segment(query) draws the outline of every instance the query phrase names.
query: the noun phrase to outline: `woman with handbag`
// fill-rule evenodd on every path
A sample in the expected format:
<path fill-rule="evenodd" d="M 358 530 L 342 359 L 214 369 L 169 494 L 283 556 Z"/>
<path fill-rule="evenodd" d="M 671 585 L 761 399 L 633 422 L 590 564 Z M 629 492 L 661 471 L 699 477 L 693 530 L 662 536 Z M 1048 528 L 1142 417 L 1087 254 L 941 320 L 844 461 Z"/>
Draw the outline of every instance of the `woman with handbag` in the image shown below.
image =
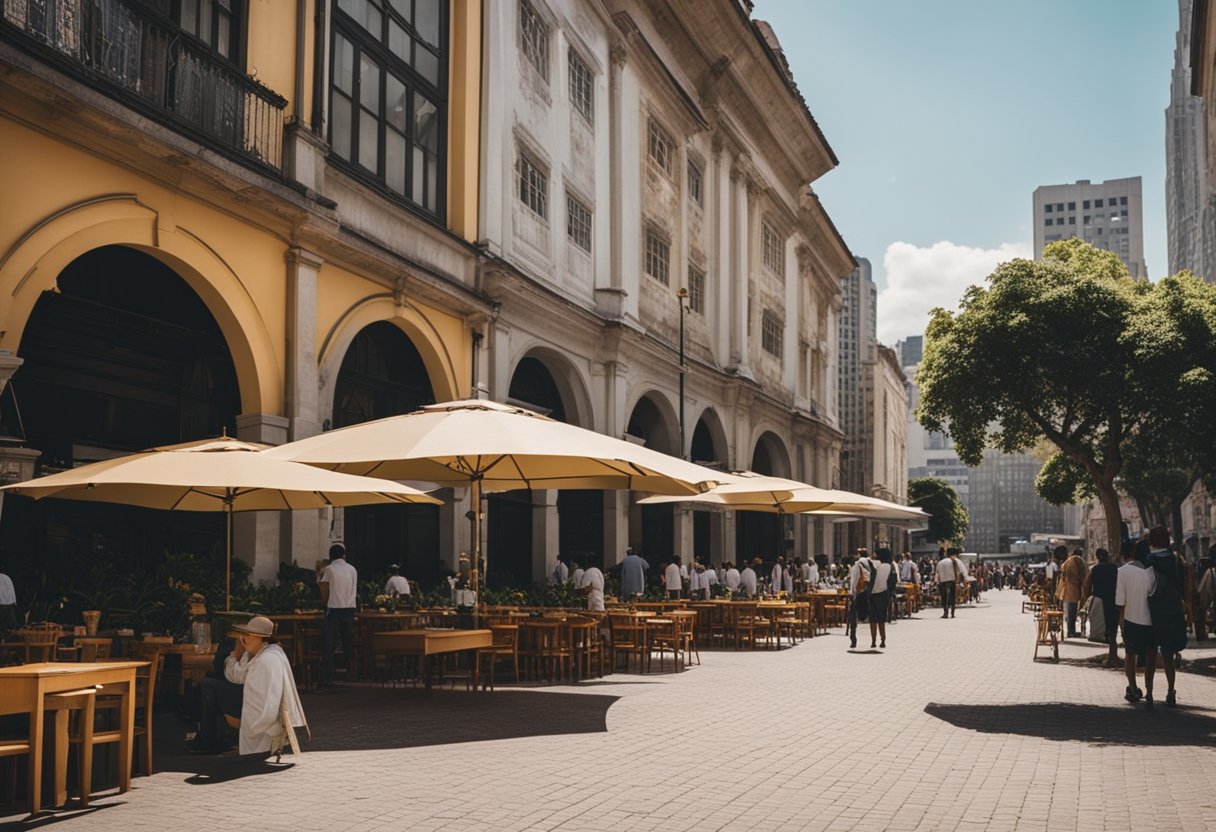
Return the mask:
<path fill-rule="evenodd" d="M 889 548 L 882 547 L 877 550 L 878 565 L 874 568 L 869 596 L 869 619 L 872 643 L 871 648 L 876 647 L 875 640 L 881 636 L 880 647 L 885 648 L 886 634 L 885 627 L 898 576 L 894 566 L 892 553 Z"/>

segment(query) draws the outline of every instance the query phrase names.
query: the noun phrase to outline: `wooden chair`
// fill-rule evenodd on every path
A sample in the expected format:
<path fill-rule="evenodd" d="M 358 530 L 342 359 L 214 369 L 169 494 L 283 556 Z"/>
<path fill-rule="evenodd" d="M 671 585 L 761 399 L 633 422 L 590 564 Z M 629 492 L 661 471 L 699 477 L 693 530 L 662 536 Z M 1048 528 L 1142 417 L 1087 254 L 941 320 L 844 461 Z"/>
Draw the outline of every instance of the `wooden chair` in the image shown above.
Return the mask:
<path fill-rule="evenodd" d="M 476 651 L 477 674 L 481 674 L 482 658 L 489 658 L 489 676 L 482 675 L 483 683 L 481 687 L 493 690 L 495 686 L 495 668 L 499 658 L 507 658 L 511 660 L 515 683 L 520 684 L 519 667 L 519 626 L 512 624 L 492 624 L 488 626 L 492 633 L 492 646 L 488 648 L 481 648 Z"/>
<path fill-rule="evenodd" d="M 0 759 L 12 759 L 11 775 L 8 780 L 7 787 L 7 799 L 11 804 L 16 798 L 17 774 L 18 761 L 25 758 L 27 768 L 33 745 L 28 734 L 24 737 L 0 737 Z"/>
<path fill-rule="evenodd" d="M 646 650 L 646 663 L 648 671 L 651 665 L 653 653 L 658 651 L 660 659 L 660 672 L 664 665 L 664 656 L 669 650 L 672 654 L 673 668 L 678 671 L 682 669 L 682 637 L 676 620 L 672 618 L 654 617 L 645 620 Z"/>
<path fill-rule="evenodd" d="M 67 803 L 67 766 L 71 736 L 69 718 L 73 711 L 79 711 L 78 726 L 80 751 L 78 769 L 80 808 L 87 808 L 91 789 L 96 698 L 100 685 L 86 688 L 45 695 L 44 708 L 46 712 L 54 714 L 54 794 L 53 805 L 59 806 Z"/>
<path fill-rule="evenodd" d="M 142 774 L 147 777 L 153 773 L 153 712 L 158 675 L 163 658 L 159 652 L 147 659 L 150 665 L 137 669 L 134 695 L 135 727 L 132 739 L 138 749 L 142 737 L 142 754 L 133 753 L 132 758 L 133 775 L 137 765 L 142 762 Z M 96 708 L 98 712 L 118 713 L 120 704 L 119 692 L 107 686 L 102 686 L 98 693 Z M 116 743 L 120 740 L 120 731 L 116 728 L 94 733 L 93 745 Z M 82 739 L 78 731 L 71 739 L 72 744 L 81 744 Z"/>
<path fill-rule="evenodd" d="M 41 662 L 54 662 L 57 658 L 57 644 L 63 633 L 61 625 L 51 622 L 38 622 L 19 630 L 23 643 L 26 663 Z"/>
<path fill-rule="evenodd" d="M 78 637 L 73 640 L 80 649 L 79 661 L 84 662 L 90 662 L 111 659 L 112 639 L 108 638 L 88 637 Z"/>
<path fill-rule="evenodd" d="M 780 649 L 782 637 L 787 638 L 790 646 L 794 646 L 797 633 L 800 627 L 797 611 L 793 604 L 788 610 L 777 610 L 771 622 L 776 635 L 776 645 Z"/>
<path fill-rule="evenodd" d="M 563 619 L 531 619 L 523 625 L 523 631 L 526 635 L 522 651 L 528 667 L 529 676 L 534 679 L 544 679 L 558 682 L 569 674 L 572 657 L 569 629 Z"/>
<path fill-rule="evenodd" d="M 741 648 L 744 643 L 744 638 L 751 649 L 755 649 L 756 639 L 755 630 L 757 618 L 758 602 L 734 602 L 729 606 L 727 623 L 732 643 L 736 650 Z"/>
<path fill-rule="evenodd" d="M 615 670 L 619 665 L 618 656 L 625 656 L 625 671 L 628 672 L 631 658 L 636 656 L 638 660 L 639 672 L 644 669 L 645 634 L 643 620 L 629 613 L 613 613 L 608 614 L 609 626 L 609 645 L 611 665 Z"/>
<path fill-rule="evenodd" d="M 603 648 L 599 620 L 581 618 L 569 624 L 571 634 L 572 660 L 575 680 L 581 680 L 592 676 L 603 677 Z"/>
<path fill-rule="evenodd" d="M 697 616 L 679 611 L 673 611 L 667 615 L 676 621 L 681 648 L 687 664 L 691 664 L 692 656 L 696 655 L 697 665 L 701 664 L 696 639 L 696 626 Z"/>

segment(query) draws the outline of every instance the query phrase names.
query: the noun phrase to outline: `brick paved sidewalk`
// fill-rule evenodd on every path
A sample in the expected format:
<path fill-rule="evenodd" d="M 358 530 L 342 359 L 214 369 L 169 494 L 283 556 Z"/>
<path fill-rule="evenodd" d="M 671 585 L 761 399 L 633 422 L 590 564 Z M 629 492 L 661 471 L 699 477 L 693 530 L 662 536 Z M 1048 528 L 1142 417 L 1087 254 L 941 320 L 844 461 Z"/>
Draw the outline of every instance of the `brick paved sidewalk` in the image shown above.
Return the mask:
<path fill-rule="evenodd" d="M 491 694 L 355 689 L 304 697 L 315 735 L 299 765 L 272 771 L 230 758 L 189 758 L 167 752 L 179 738 L 167 734 L 156 776 L 137 779 L 130 794 L 97 798 L 90 813 L 51 816 L 57 830 L 266 830 L 660 830 L 1179 830 L 1216 829 L 1216 713 L 1204 704 L 1216 700 L 1216 645 L 1186 651 L 1190 667 L 1179 676 L 1179 710 L 1124 704 L 1122 675 L 1087 661 L 1105 649 L 1079 641 L 1064 643 L 1059 664 L 1033 661 L 1033 620 L 1020 612 L 1020 594 L 991 592 L 983 603 L 947 621 L 932 611 L 888 627 L 888 650 L 850 652 L 840 631 L 779 652 L 703 651 L 703 665 L 680 674 L 652 676 L 615 675 L 585 686 L 499 691 Z"/>

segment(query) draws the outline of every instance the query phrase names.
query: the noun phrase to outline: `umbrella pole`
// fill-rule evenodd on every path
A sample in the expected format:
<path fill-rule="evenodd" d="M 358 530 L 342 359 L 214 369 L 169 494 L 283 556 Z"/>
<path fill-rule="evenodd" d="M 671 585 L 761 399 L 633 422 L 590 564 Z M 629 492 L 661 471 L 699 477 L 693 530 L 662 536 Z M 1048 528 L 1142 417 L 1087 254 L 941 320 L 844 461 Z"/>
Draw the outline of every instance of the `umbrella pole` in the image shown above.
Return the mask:
<path fill-rule="evenodd" d="M 231 563 L 232 541 L 232 505 L 230 500 L 226 500 L 226 506 L 225 510 L 226 520 L 226 554 L 225 577 L 225 611 L 231 611 Z"/>
<path fill-rule="evenodd" d="M 480 626 L 479 615 L 481 604 L 481 589 L 485 578 L 481 570 L 481 492 L 480 477 L 474 477 L 471 483 L 471 491 L 473 518 L 472 522 L 473 542 L 472 548 L 473 554 L 472 573 L 475 577 L 473 584 L 473 590 L 475 594 L 474 617 L 474 627 Z"/>

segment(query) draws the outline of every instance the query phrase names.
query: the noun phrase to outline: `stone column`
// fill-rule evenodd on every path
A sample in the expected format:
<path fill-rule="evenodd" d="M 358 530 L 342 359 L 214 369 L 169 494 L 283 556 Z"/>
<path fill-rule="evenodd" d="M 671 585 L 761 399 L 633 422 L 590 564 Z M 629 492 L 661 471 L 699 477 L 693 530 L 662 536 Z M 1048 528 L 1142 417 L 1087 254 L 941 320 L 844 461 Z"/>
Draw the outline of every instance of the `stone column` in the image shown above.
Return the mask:
<path fill-rule="evenodd" d="M 629 545 L 629 490 L 603 490 L 603 543 L 604 565 L 606 569 L 619 564 L 624 558 L 625 550 Z"/>
<path fill-rule="evenodd" d="M 246 512 L 236 514 L 233 519 L 234 536 L 232 556 L 248 562 L 252 568 L 251 581 L 256 584 L 276 582 L 280 559 L 281 519 L 279 512 Z M 237 437 L 242 440 L 277 445 L 283 444 L 287 440 L 289 422 L 287 418 L 267 413 L 239 414 L 236 419 Z"/>
<path fill-rule="evenodd" d="M 532 581 L 543 581 L 555 568 L 559 552 L 559 520 L 555 490 L 537 489 L 532 492 L 533 503 L 532 516 Z"/>
<path fill-rule="evenodd" d="M 696 553 L 693 546 L 694 540 L 692 512 L 691 508 L 686 505 L 677 503 L 670 506 L 673 513 L 673 550 L 680 555 L 682 563 L 691 568 Z"/>

